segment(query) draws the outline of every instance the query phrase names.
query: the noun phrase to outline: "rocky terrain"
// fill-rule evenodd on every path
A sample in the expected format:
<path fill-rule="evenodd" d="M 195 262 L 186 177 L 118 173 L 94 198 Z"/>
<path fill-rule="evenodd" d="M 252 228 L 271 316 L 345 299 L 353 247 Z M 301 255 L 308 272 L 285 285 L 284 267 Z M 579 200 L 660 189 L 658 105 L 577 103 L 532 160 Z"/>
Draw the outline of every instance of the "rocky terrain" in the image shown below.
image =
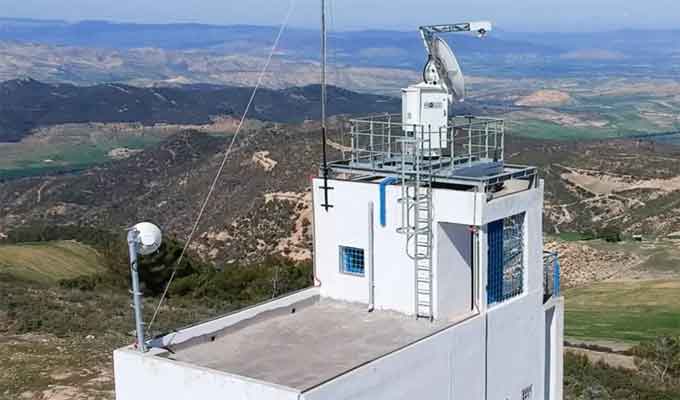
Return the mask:
<path fill-rule="evenodd" d="M 520 146 L 510 157 L 513 162 L 527 163 L 539 166 L 546 183 L 546 202 L 545 207 L 546 231 L 550 233 L 569 232 L 584 232 L 611 227 L 630 235 L 641 234 L 656 236 L 670 235 L 680 229 L 680 187 L 676 184 L 680 173 L 680 147 L 664 146 L 641 140 L 615 140 L 572 142 L 527 141 L 520 140 L 514 144 Z"/>
<path fill-rule="evenodd" d="M 642 261 L 640 257 L 623 251 L 609 250 L 610 251 L 599 250 L 583 242 L 568 242 L 551 240 L 545 243 L 545 249 L 559 254 L 560 260 L 562 283 L 565 288 L 578 287 L 596 282 L 625 277 L 630 270 L 639 266 Z"/>
<path fill-rule="evenodd" d="M 161 225 L 165 231 L 182 239 L 186 236 L 223 154 L 229 139 L 196 132 L 185 132 L 170 139 L 159 146 L 84 172 L 50 177 L 13 180 L 0 185 L 0 232 L 24 225 L 38 223 L 77 224 L 119 229 L 136 220 L 151 220 Z M 270 124 L 253 131 L 244 132 L 234 150 L 208 209 L 195 249 L 207 259 L 226 261 L 260 258 L 270 253 L 308 252 L 307 228 L 310 218 L 307 211 L 309 197 L 305 195 L 309 176 L 315 171 L 319 152 L 318 128 L 313 125 L 278 125 Z"/>
<path fill-rule="evenodd" d="M 230 137 L 188 131 L 168 139 L 159 145 L 77 173 L 11 180 L 0 184 L 0 233 L 22 225 L 41 224 L 81 224 L 119 230 L 135 220 L 153 220 L 181 240 L 185 237 L 213 177 Z M 680 231 L 680 167 L 677 163 L 680 151 L 671 147 L 660 149 L 652 144 L 627 140 L 574 143 L 533 140 L 510 136 L 506 139 L 509 162 L 537 165 L 546 182 L 545 231 L 549 233 L 594 231 L 610 228 L 632 235 L 664 236 Z M 320 147 L 317 124 L 255 124 L 242 135 L 229 159 L 193 248 L 207 260 L 230 262 L 240 259 L 258 259 L 269 253 L 287 254 L 296 258 L 309 256 L 309 177 L 317 172 Z M 343 142 L 342 123 L 338 121 L 331 133 L 331 158 L 339 157 Z M 605 267 L 598 274 L 610 274 Z"/>

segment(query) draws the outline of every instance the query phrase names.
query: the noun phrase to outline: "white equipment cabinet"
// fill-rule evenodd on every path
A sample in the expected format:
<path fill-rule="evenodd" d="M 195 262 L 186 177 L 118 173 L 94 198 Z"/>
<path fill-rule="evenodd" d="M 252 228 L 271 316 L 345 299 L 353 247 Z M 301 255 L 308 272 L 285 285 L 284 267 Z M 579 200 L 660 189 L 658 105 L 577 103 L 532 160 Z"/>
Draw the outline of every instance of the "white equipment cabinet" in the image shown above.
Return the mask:
<path fill-rule="evenodd" d="M 430 134 L 430 138 L 432 149 L 435 150 L 447 147 L 447 132 L 449 113 L 449 95 L 443 86 L 424 83 L 412 85 L 402 90 L 402 121 L 404 133 L 413 134 Z M 419 132 L 419 130 L 424 130 L 424 132 Z"/>

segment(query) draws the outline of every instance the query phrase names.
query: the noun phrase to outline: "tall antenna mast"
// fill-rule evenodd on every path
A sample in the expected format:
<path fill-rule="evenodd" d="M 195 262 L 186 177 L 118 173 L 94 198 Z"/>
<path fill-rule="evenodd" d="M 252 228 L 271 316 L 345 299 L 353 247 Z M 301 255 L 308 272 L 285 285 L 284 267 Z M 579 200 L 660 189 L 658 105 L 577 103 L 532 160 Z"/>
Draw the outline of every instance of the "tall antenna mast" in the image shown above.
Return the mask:
<path fill-rule="evenodd" d="M 327 97 L 326 88 L 327 84 L 326 79 L 327 51 L 326 11 L 326 4 L 325 0 L 321 0 L 321 119 L 322 141 L 322 169 L 324 197 L 324 202 L 321 206 L 327 211 L 333 206 L 328 203 L 328 190 L 332 189 L 328 184 L 327 142 L 327 130 L 326 111 Z"/>

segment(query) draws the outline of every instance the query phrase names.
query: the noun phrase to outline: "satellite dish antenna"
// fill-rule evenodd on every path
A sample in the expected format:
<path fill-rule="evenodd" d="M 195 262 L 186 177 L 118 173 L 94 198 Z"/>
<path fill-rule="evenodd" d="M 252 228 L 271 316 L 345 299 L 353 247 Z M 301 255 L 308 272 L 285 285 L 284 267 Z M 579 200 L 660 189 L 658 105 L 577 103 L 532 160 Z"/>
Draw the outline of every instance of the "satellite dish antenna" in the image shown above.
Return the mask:
<path fill-rule="evenodd" d="M 148 255 L 158 250 L 162 241 L 162 234 L 160 229 L 154 224 L 147 222 L 142 222 L 129 229 L 127 239 L 129 250 L 130 266 L 132 287 L 133 305 L 135 317 L 137 342 L 136 345 L 140 352 L 147 352 L 147 346 L 145 341 L 143 317 L 142 314 L 142 293 L 140 289 L 138 255 Z"/>
<path fill-rule="evenodd" d="M 137 232 L 137 252 L 142 255 L 148 255 L 157 251 L 161 244 L 162 240 L 162 234 L 160 229 L 154 224 L 147 222 L 143 222 L 135 225 L 132 229 Z"/>
<path fill-rule="evenodd" d="M 431 48 L 432 54 L 425 68 L 424 75 L 425 82 L 429 84 L 441 84 L 447 89 L 452 98 L 458 101 L 463 101 L 465 96 L 465 88 L 464 77 L 462 71 L 455 55 L 449 46 L 443 39 L 436 37 L 433 41 Z"/>

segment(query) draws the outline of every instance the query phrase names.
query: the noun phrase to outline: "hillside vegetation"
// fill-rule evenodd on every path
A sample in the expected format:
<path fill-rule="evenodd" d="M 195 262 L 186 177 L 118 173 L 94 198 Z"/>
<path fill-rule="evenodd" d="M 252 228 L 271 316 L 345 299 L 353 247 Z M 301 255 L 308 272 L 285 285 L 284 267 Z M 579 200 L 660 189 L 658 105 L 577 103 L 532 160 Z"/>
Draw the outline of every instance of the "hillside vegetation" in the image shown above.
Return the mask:
<path fill-rule="evenodd" d="M 34 398 L 39 399 L 113 399 L 112 350 L 134 342 L 132 314 L 130 304 L 127 250 L 124 234 L 99 231 L 74 225 L 60 228 L 34 226 L 10 232 L 6 241 L 13 243 L 0 246 L 0 255 L 14 256 L 30 249 L 36 250 L 11 269 L 0 269 L 0 399 Z M 264 262 L 250 265 L 234 265 L 224 270 L 217 270 L 189 255 L 177 263 L 183 245 L 167 236 L 158 252 L 140 259 L 140 274 L 144 296 L 144 319 L 148 322 L 173 269 L 177 269 L 177 277 L 154 325 L 148 333 L 152 336 L 310 286 L 312 282 L 311 264 L 281 259 L 269 259 Z M 64 239 L 77 239 L 90 243 L 91 247 L 78 244 L 79 249 L 86 248 L 97 256 L 101 253 L 105 262 L 94 271 L 89 270 L 96 264 L 87 264 L 81 251 L 72 251 L 75 243 Z M 55 261 L 54 249 L 69 250 L 59 254 L 58 265 Z M 54 274 L 48 279 L 44 279 L 44 271 Z M 31 256 L 46 258 L 44 264 Z"/>

